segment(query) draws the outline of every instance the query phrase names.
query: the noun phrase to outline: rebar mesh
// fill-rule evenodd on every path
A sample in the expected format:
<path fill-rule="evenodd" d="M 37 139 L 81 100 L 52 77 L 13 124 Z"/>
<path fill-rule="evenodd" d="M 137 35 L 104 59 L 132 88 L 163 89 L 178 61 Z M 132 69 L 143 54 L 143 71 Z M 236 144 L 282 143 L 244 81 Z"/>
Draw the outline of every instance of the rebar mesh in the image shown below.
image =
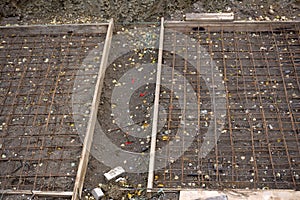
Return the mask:
<path fill-rule="evenodd" d="M 84 59 L 92 49 L 96 47 L 99 42 L 103 41 L 105 37 L 104 33 L 92 31 L 65 31 L 58 31 L 59 27 L 53 28 L 36 27 L 28 28 L 2 28 L 0 36 L 0 126 L 0 189 L 55 191 L 72 191 L 82 147 L 74 121 L 74 115 L 85 115 L 78 113 L 72 113 L 72 102 L 73 87 L 75 79 L 81 79 L 76 75 Z M 87 102 L 73 102 L 75 104 L 83 104 Z M 90 76 L 97 76 L 96 72 Z"/>
<path fill-rule="evenodd" d="M 166 28 L 164 49 L 172 49 L 172 51 L 166 51 L 163 56 L 165 67 L 172 66 L 172 76 L 162 75 L 164 85 L 169 84 L 169 89 L 181 85 L 184 92 L 184 99 L 191 93 L 195 93 L 197 98 L 197 130 L 189 130 L 184 128 L 187 124 L 181 123 L 183 118 L 188 119 L 186 103 L 180 108 L 176 94 L 172 91 L 161 91 L 160 104 L 167 104 L 168 121 L 164 128 L 165 130 L 158 135 L 159 141 L 157 149 L 161 149 L 160 143 L 173 141 L 164 153 L 164 161 L 168 166 L 155 172 L 155 187 L 179 188 L 183 187 L 196 188 L 247 188 L 300 189 L 300 142 L 299 138 L 300 120 L 300 87 L 299 82 L 300 70 L 300 58 L 299 23 L 294 23 L 290 28 L 274 28 L 271 23 L 266 24 L 265 30 L 258 30 L 254 25 L 251 31 L 251 25 L 245 27 L 245 31 L 235 30 L 234 26 L 225 28 L 220 24 L 219 28 L 207 26 L 189 27 L 183 24 L 179 29 Z M 205 79 L 214 80 L 216 75 L 221 77 L 224 88 L 224 97 L 226 104 L 223 111 L 227 114 L 221 117 L 225 121 L 220 137 L 215 139 L 216 145 L 207 156 L 202 158 L 199 151 L 205 140 L 205 135 L 210 125 L 210 120 L 215 117 L 215 112 L 224 107 L 214 105 L 212 100 L 217 99 L 222 92 L 213 85 L 207 85 Z M 185 132 L 196 132 L 193 142 L 185 153 L 181 152 L 187 146 L 185 140 L 173 134 L 179 128 L 183 128 Z M 221 73 L 203 77 L 197 70 L 204 67 L 200 64 L 207 62 L 216 66 Z M 208 57 L 204 57 L 186 40 L 191 40 L 207 52 Z M 185 78 L 183 82 L 174 79 L 174 74 L 180 72 Z M 175 154 L 184 154 L 177 160 L 172 159 Z M 186 84 L 192 85 L 193 91 L 187 89 Z M 164 119 L 165 113 L 160 112 L 160 118 Z M 196 66 L 192 66 L 190 60 L 195 60 Z M 216 127 L 220 122 L 216 119 Z M 183 32 L 186 37 L 182 37 Z"/>

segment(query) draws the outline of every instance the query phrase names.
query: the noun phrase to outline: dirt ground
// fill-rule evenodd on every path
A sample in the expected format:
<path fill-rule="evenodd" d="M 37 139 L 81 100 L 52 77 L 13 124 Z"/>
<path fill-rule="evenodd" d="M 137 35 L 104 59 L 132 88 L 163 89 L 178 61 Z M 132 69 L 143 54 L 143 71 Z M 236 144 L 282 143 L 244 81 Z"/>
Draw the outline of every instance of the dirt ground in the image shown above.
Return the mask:
<path fill-rule="evenodd" d="M 136 0 L 123 1 L 119 0 L 115 1 L 103 0 L 89 0 L 85 1 L 77 0 L 13 0 L 2 0 L 0 3 L 0 10 L 1 24 L 46 24 L 69 23 L 78 23 L 101 22 L 106 21 L 110 18 L 114 18 L 117 22 L 122 23 L 149 21 L 157 21 L 162 15 L 168 19 L 183 20 L 185 12 L 235 12 L 236 19 L 247 20 L 291 20 L 299 18 L 299 12 L 300 0 L 270 0 L 266 1 L 262 0 L 218 0 L 214 1 L 206 0 L 177 0 L 173 1 L 155 0 L 136 1 Z"/>
<path fill-rule="evenodd" d="M 198 1 L 192 0 L 177 0 L 173 1 L 153 0 L 138 1 L 134 0 L 125 1 L 93 0 L 82 1 L 78 0 L 2 0 L 0 3 L 0 25 L 29 24 L 48 24 L 81 23 L 104 22 L 113 17 L 117 23 L 122 24 L 140 22 L 150 22 L 159 21 L 162 16 L 171 20 L 184 20 L 184 14 L 188 12 L 234 12 L 236 20 L 250 20 L 267 21 L 271 20 L 278 21 L 296 20 L 300 18 L 299 10 L 300 6 L 300 0 L 217 0 L 213 1 L 209 0 L 202 0 Z M 110 182 L 106 182 L 102 174 L 110 169 L 91 157 L 85 183 L 84 194 L 88 198 L 90 191 L 102 183 L 101 187 L 106 194 L 107 198 L 118 199 L 128 199 L 130 195 L 143 196 L 146 190 L 132 188 L 143 188 L 145 185 L 147 174 L 139 174 L 139 176 L 128 174 L 123 175 L 126 181 L 120 181 L 117 185 L 114 181 Z M 145 145 L 137 148 L 129 146 L 125 150 L 137 152 L 145 152 L 150 150 L 145 141 Z M 133 141 L 135 138 L 127 138 L 120 135 L 120 138 L 111 138 L 118 145 L 125 142 L 126 139 L 131 142 L 142 142 L 140 141 Z M 137 103 L 141 100 L 140 95 L 147 88 L 140 88 L 136 93 L 136 99 L 132 100 Z M 164 199 L 174 199 L 178 198 L 177 193 L 167 193 Z M 152 104 L 154 96 L 147 96 L 143 98 Z M 113 77 L 108 77 L 108 79 L 119 79 L 118 74 L 111 73 Z M 154 85 L 150 85 L 147 89 L 154 90 Z M 102 100 L 110 95 L 108 90 Z M 140 116 L 147 110 L 140 110 Z M 143 119 L 141 123 L 149 119 Z M 125 186 L 128 190 L 122 190 Z M 113 129 L 113 126 L 106 129 Z M 107 88 L 111 87 L 107 84 Z M 107 110 L 108 114 L 111 111 Z"/>

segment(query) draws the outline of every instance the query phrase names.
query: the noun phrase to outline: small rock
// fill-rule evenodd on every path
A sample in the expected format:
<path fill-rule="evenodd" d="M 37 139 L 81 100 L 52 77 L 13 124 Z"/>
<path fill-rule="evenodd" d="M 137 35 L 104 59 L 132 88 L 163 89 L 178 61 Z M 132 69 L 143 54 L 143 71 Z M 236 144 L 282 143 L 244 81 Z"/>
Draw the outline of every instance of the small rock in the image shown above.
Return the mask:
<path fill-rule="evenodd" d="M 281 174 L 278 172 L 277 171 L 276 176 L 277 178 L 281 178 Z"/>
<path fill-rule="evenodd" d="M 273 9 L 269 9 L 269 13 L 273 15 L 275 12 Z"/>
<path fill-rule="evenodd" d="M 285 70 L 285 74 L 290 74 L 292 72 L 289 70 Z"/>
<path fill-rule="evenodd" d="M 205 175 L 204 178 L 206 180 L 210 180 L 210 176 L 209 175 Z"/>
<path fill-rule="evenodd" d="M 271 129 L 272 131 L 273 127 L 271 124 L 270 124 L 268 125 L 269 129 Z"/>
<path fill-rule="evenodd" d="M 143 152 L 147 152 L 145 151 L 149 150 L 149 147 L 144 147 L 140 150 Z"/>
<path fill-rule="evenodd" d="M 268 21 L 270 21 L 270 18 L 267 16 L 265 16 L 265 20 Z"/>
<path fill-rule="evenodd" d="M 201 114 L 207 114 L 209 112 L 206 110 L 201 110 L 201 112 L 200 110 Z"/>
<path fill-rule="evenodd" d="M 260 51 L 266 51 L 268 49 L 265 47 L 260 47 Z"/>

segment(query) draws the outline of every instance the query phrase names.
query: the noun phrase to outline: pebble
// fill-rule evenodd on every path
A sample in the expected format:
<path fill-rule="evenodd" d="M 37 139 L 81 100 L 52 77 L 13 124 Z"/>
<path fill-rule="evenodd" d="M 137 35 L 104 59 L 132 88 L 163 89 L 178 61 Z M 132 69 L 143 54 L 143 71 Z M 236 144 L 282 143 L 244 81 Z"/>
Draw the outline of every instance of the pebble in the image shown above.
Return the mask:
<path fill-rule="evenodd" d="M 270 124 L 268 125 L 269 129 L 273 130 L 273 126 Z"/>
<path fill-rule="evenodd" d="M 149 148 L 150 147 L 144 147 L 140 150 L 142 150 L 142 152 L 146 152 Z"/>
<path fill-rule="evenodd" d="M 285 70 L 285 74 L 290 74 L 292 72 L 289 70 Z"/>
<path fill-rule="evenodd" d="M 209 180 L 210 178 L 210 176 L 209 175 L 205 175 L 204 178 L 205 180 Z"/>
<path fill-rule="evenodd" d="M 277 179 L 278 178 L 282 177 L 281 176 L 281 175 L 278 171 L 276 174 Z"/>
<path fill-rule="evenodd" d="M 260 51 L 266 51 L 268 49 L 265 47 L 260 47 Z"/>
<path fill-rule="evenodd" d="M 206 110 L 201 110 L 201 114 L 207 114 L 209 112 Z"/>

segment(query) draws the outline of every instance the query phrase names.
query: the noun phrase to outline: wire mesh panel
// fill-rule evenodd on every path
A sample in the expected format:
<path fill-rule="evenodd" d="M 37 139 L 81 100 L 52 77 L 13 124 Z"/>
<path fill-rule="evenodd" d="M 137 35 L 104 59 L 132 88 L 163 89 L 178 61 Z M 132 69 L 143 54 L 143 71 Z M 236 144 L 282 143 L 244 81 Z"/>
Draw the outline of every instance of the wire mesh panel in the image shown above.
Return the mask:
<path fill-rule="evenodd" d="M 241 28 L 237 29 L 233 25 L 205 26 L 187 26 L 183 24 L 174 28 L 166 28 L 163 59 L 164 69 L 169 68 L 168 73 L 162 75 L 162 83 L 169 89 L 161 89 L 160 104 L 166 107 L 165 111 L 160 111 L 159 118 L 164 119 L 167 114 L 167 122 L 162 130 L 158 134 L 157 152 L 168 142 L 168 148 L 164 148 L 163 156 L 159 157 L 156 162 L 165 162 L 167 166 L 156 171 L 154 181 L 155 187 L 163 187 L 178 188 L 182 187 L 224 188 L 266 188 L 300 189 L 300 142 L 299 138 L 300 122 L 300 87 L 299 83 L 300 69 L 300 58 L 299 23 L 295 23 L 287 27 L 274 26 L 270 23 L 265 23 L 262 30 L 248 24 Z M 179 159 L 175 159 L 176 155 L 182 155 Z M 182 133 L 177 134 L 180 128 Z"/>
<path fill-rule="evenodd" d="M 88 102 L 72 102 L 73 87 L 75 79 L 84 81 L 86 77 L 82 77 L 77 73 L 89 52 L 96 47 L 105 37 L 105 31 L 90 31 L 99 29 L 92 26 L 84 30 L 73 25 L 73 29 L 66 26 L 50 27 L 2 28 L 0 36 L 0 154 L 0 189 L 55 191 L 72 191 L 82 148 L 81 142 L 74 121 L 74 117 L 88 118 L 88 113 L 72 113 L 72 106 L 79 106 Z M 97 78 L 97 70 L 90 73 L 90 77 Z M 94 86 L 92 81 L 90 87 Z"/>

